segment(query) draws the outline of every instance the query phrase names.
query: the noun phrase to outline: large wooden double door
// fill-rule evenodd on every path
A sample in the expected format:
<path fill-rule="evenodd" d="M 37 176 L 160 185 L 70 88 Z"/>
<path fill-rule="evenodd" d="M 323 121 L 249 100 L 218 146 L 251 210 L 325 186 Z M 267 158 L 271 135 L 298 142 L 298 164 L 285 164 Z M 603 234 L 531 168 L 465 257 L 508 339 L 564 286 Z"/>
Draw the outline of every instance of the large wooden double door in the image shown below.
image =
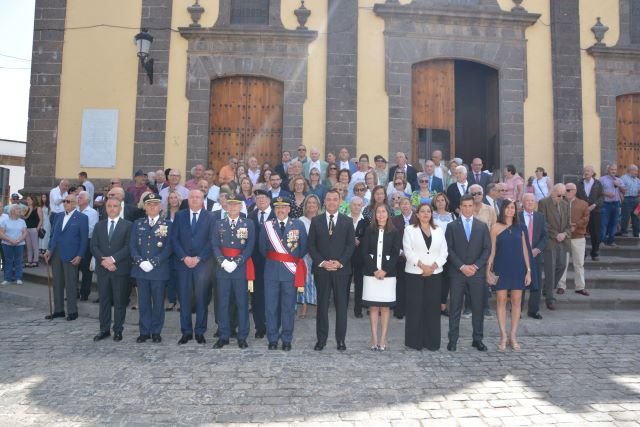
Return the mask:
<path fill-rule="evenodd" d="M 235 76 L 213 80 L 211 84 L 209 147 L 208 165 L 218 170 L 227 163 L 230 156 L 235 156 L 240 159 L 247 159 L 254 155 L 260 164 L 268 162 L 273 166 L 280 162 L 282 149 L 283 97 L 283 84 L 275 80 L 261 77 Z"/>
<path fill-rule="evenodd" d="M 617 97 L 616 107 L 617 123 L 617 154 L 618 172 L 620 175 L 624 173 L 624 169 L 631 164 L 640 165 L 640 94 L 629 94 Z"/>

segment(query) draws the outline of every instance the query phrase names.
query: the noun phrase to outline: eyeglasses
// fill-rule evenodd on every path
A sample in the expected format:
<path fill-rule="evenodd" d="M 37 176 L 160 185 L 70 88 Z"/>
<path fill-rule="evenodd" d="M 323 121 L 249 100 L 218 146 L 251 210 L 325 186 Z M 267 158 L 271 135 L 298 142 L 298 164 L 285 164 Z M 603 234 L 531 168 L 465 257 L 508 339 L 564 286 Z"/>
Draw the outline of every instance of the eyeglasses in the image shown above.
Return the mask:
<path fill-rule="evenodd" d="M 337 167 L 330 167 L 329 170 L 337 170 Z"/>
<path fill-rule="evenodd" d="M 71 200 L 63 200 L 63 203 L 67 204 L 71 204 L 76 202 L 72 200 Z"/>
<path fill-rule="evenodd" d="M 481 192 L 474 192 L 469 194 L 471 194 L 471 196 L 481 196 L 484 194 Z"/>
<path fill-rule="evenodd" d="M 396 186 L 400 185 L 404 185 L 403 182 L 395 182 L 394 185 Z"/>
<path fill-rule="evenodd" d="M 304 148 L 298 148 L 297 151 L 306 151 L 306 149 Z"/>
<path fill-rule="evenodd" d="M 427 183 L 430 181 L 426 180 L 421 180 L 423 179 L 419 180 L 419 183 Z"/>
<path fill-rule="evenodd" d="M 365 190 L 365 188 L 354 188 L 354 192 L 364 192 Z"/>

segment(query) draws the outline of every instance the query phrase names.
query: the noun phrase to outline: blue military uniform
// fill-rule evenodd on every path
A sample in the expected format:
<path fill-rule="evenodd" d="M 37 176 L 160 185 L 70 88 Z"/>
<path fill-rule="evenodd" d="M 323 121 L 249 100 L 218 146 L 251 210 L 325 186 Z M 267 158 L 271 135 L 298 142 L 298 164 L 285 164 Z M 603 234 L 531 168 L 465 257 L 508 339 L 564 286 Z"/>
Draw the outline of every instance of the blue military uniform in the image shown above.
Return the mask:
<path fill-rule="evenodd" d="M 291 261 L 297 258 L 301 260 L 306 255 L 307 239 L 306 228 L 301 221 L 289 218 L 282 224 L 275 218 L 263 226 L 259 239 L 260 252 L 266 257 L 264 278 L 265 284 L 265 306 L 267 329 L 267 336 L 270 350 L 277 345 L 278 341 L 282 339 L 283 349 L 289 350 L 293 335 L 296 300 L 296 288 L 294 284 L 295 271 L 302 266 Z M 270 235 L 281 243 L 279 251 L 271 240 Z M 284 257 L 292 260 L 286 263 L 275 259 Z M 304 280 L 300 289 L 304 289 Z M 287 252 L 282 255 L 282 248 Z M 281 255 L 276 255 L 275 252 L 281 252 Z M 284 232 L 280 228 L 284 224 Z"/>
<path fill-rule="evenodd" d="M 164 323 L 164 299 L 166 283 L 171 273 L 169 260 L 172 253 L 170 241 L 171 224 L 160 215 L 152 226 L 149 217 L 137 219 L 132 226 L 129 245 L 133 263 L 131 276 L 136 279 L 138 288 L 139 306 L 139 324 L 140 334 L 139 341 L 143 342 L 140 338 L 159 337 Z M 152 271 L 146 272 L 139 265 L 147 260 L 153 267 Z M 145 197 L 145 201 L 151 196 L 160 197 L 152 193 Z"/>
<path fill-rule="evenodd" d="M 248 288 L 246 268 L 247 263 L 251 256 L 255 243 L 255 230 L 253 221 L 240 216 L 234 220 L 230 218 L 218 220 L 213 228 L 211 239 L 216 260 L 218 264 L 216 272 L 217 284 L 217 305 L 219 328 L 219 342 L 228 343 L 231 331 L 230 324 L 229 306 L 232 290 L 235 297 L 238 313 L 238 343 L 245 343 L 249 332 L 248 293 Z M 224 261 L 234 262 L 238 265 L 235 270 L 229 273 L 221 266 Z M 241 202 L 236 199 L 228 198 L 229 203 Z M 235 255 L 228 255 L 231 251 Z M 219 348 L 217 343 L 214 347 Z"/>

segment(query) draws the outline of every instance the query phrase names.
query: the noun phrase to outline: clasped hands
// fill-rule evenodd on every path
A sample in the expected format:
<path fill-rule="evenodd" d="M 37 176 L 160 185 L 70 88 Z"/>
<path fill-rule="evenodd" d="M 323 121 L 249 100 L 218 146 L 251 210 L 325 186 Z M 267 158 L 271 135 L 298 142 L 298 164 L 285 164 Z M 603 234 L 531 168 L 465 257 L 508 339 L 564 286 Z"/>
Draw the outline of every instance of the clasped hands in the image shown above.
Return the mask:
<path fill-rule="evenodd" d="M 323 268 L 328 271 L 337 271 L 340 267 L 341 269 L 342 265 L 339 261 L 335 260 L 325 260 L 322 264 L 322 268 Z"/>
<path fill-rule="evenodd" d="M 227 273 L 232 273 L 238 266 L 237 262 L 226 260 L 222 261 L 221 266 Z"/>
<path fill-rule="evenodd" d="M 435 263 L 434 263 L 430 265 L 425 264 L 420 261 L 418 262 L 418 266 L 422 271 L 422 276 L 423 276 L 427 277 L 432 275 L 437 268 L 437 264 Z"/>
<path fill-rule="evenodd" d="M 476 274 L 477 270 L 478 272 L 478 268 L 475 264 L 473 265 L 464 265 L 460 267 L 460 271 L 467 277 L 471 277 Z"/>
<path fill-rule="evenodd" d="M 183 260 L 184 264 L 189 268 L 193 268 L 197 266 L 199 264 L 200 258 L 196 256 L 195 257 L 187 256 L 183 258 Z"/>
<path fill-rule="evenodd" d="M 100 261 L 101 266 L 111 272 L 112 272 L 116 271 L 116 267 L 115 263 L 110 256 L 104 256 L 106 257 L 102 257 L 101 262 Z"/>

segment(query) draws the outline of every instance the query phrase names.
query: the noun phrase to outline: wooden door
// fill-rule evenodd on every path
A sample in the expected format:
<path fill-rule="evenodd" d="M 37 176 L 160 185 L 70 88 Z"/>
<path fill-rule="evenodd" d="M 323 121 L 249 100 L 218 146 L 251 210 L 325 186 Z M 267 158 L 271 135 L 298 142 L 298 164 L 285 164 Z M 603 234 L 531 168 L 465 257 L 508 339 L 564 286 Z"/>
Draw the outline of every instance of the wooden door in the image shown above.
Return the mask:
<path fill-rule="evenodd" d="M 455 73 L 453 60 L 434 60 L 413 65 L 412 76 L 413 150 L 411 159 L 416 167 L 420 169 L 421 160 L 429 159 L 434 149 L 442 149 L 445 160 L 454 157 L 455 127 Z M 436 134 L 449 139 L 447 149 L 441 145 L 435 145 L 433 139 L 428 136 Z M 436 142 L 447 145 L 445 141 L 441 138 Z"/>
<path fill-rule="evenodd" d="M 258 77 L 238 76 L 213 80 L 211 86 L 210 130 L 209 141 L 209 164 L 217 171 L 227 163 L 231 155 L 245 160 L 252 156 L 257 157 L 259 164 L 269 162 L 272 166 L 280 163 L 282 147 L 282 121 L 283 83 L 271 79 Z"/>
<path fill-rule="evenodd" d="M 616 109 L 617 115 L 617 161 L 619 174 L 623 174 L 626 167 L 631 164 L 640 165 L 640 94 L 630 94 L 617 97 Z"/>

